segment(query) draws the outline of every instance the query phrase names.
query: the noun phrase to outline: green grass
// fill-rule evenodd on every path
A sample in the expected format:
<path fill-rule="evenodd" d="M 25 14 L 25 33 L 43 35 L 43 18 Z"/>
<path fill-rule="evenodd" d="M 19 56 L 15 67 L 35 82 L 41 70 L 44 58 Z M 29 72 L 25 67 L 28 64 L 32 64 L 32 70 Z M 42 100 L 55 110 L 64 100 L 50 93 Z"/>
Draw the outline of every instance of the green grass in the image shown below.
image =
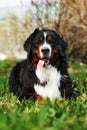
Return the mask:
<path fill-rule="evenodd" d="M 35 103 L 31 100 L 25 100 L 25 99 L 21 102 L 18 100 L 16 96 L 13 96 L 13 94 L 9 92 L 8 79 L 10 71 L 12 67 L 17 61 L 18 60 L 6 60 L 4 61 L 0 61 L 0 130 L 13 130 L 11 129 L 20 130 L 87 130 L 87 65 L 81 65 L 78 63 L 74 64 L 70 63 L 68 64 L 70 65 L 69 72 L 73 80 L 74 80 L 79 83 L 78 84 L 77 90 L 79 91 L 79 95 L 76 100 L 73 99 L 69 101 L 67 100 L 59 101 L 57 98 L 54 102 L 50 102 L 49 99 L 47 101 L 43 102 L 37 102 Z"/>

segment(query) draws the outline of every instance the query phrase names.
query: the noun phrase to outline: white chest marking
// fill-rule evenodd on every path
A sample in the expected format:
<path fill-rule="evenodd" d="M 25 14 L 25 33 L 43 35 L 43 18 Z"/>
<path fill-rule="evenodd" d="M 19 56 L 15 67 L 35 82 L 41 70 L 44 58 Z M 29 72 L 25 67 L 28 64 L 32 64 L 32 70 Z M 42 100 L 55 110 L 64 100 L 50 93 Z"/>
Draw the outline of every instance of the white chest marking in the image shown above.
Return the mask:
<path fill-rule="evenodd" d="M 49 66 L 45 68 L 43 66 L 41 69 L 37 69 L 36 72 L 36 74 L 39 79 L 41 83 L 47 82 L 48 83 L 44 86 L 40 86 L 42 85 L 36 84 L 35 83 L 34 88 L 36 92 L 36 93 L 44 98 L 48 98 L 47 97 L 51 99 L 49 100 L 52 100 L 58 97 L 61 98 L 61 95 L 59 89 L 60 85 L 60 81 L 61 77 L 60 72 L 58 72 L 56 68 L 50 65 Z"/>

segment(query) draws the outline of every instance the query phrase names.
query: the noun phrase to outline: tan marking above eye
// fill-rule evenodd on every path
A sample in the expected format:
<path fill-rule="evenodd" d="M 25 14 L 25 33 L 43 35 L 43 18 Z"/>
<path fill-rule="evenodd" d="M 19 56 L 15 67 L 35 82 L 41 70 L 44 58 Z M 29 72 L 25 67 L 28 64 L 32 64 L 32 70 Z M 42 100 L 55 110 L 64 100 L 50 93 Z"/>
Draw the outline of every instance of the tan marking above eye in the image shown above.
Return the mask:
<path fill-rule="evenodd" d="M 47 39 L 49 41 L 53 40 L 52 39 L 52 36 L 48 36 Z"/>
<path fill-rule="evenodd" d="M 39 39 L 41 41 L 43 41 L 43 36 L 40 36 Z"/>

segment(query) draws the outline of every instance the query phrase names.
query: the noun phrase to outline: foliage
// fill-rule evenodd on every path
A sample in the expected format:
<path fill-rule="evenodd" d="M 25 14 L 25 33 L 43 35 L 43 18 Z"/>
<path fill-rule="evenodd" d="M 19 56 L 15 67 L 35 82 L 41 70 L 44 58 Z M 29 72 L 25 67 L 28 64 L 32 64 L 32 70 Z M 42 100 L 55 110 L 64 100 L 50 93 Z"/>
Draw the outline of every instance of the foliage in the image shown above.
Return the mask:
<path fill-rule="evenodd" d="M 7 60 L 3 61 L 0 61 L 0 129 L 3 130 L 11 130 L 15 128 L 15 130 L 22 130 L 20 129 L 27 130 L 70 130 L 86 130 L 87 128 L 87 78 L 86 74 L 87 66 L 83 64 L 84 65 L 76 64 L 69 63 L 70 66 L 69 71 L 73 80 L 76 80 L 78 83 L 78 87 L 76 88 L 79 92 L 79 95 L 76 100 L 72 99 L 70 101 L 66 100 L 60 101 L 57 99 L 53 102 L 50 102 L 48 98 L 47 101 L 43 102 L 37 102 L 35 103 L 31 100 L 25 100 L 25 99 L 21 102 L 18 100 L 16 96 L 15 96 L 11 93 L 9 91 L 8 81 L 9 73 L 12 67 L 17 61 L 18 60 Z"/>
<path fill-rule="evenodd" d="M 29 10 L 27 11 L 26 12 L 24 19 L 21 15 L 22 18 L 20 19 L 15 15 L 14 14 L 10 14 L 5 18 L 1 21 L 0 22 L 1 31 L 0 32 L 1 37 L 0 38 L 1 45 L 0 46 L 1 46 L 0 51 L 6 55 L 6 57 L 19 57 L 19 54 L 21 58 L 25 56 L 25 54 L 23 50 L 23 45 L 25 41 L 25 40 L 32 32 L 34 28 L 34 26 L 33 26 L 35 22 L 36 21 L 31 20 L 33 19 L 32 16 L 32 11 L 29 15 L 28 11 L 29 12 L 31 11 Z M 31 22 L 32 21 L 34 22 Z"/>
<path fill-rule="evenodd" d="M 61 10 L 60 17 L 58 22 L 55 26 L 56 30 L 58 28 L 63 36 L 64 36 L 65 40 L 69 43 L 68 53 L 70 59 L 71 57 L 71 60 L 80 61 L 86 63 L 87 63 L 87 35 L 86 37 L 87 31 L 87 0 L 81 0 L 83 1 L 77 0 L 66 0 L 65 2 L 61 2 Z"/>
<path fill-rule="evenodd" d="M 23 51 L 23 44 L 25 40 L 32 32 L 36 27 L 42 28 L 46 28 L 53 29 L 61 33 L 64 38 L 68 43 L 69 44 L 67 53 L 70 60 L 73 61 L 77 61 L 85 63 L 87 63 L 87 0 L 49 0 L 43 0 L 45 1 L 39 0 L 31 0 L 31 5 L 30 7 L 30 3 L 28 0 L 24 0 L 24 5 L 21 1 L 21 7 L 25 8 L 26 11 L 21 12 L 21 14 L 20 18 L 19 18 L 13 14 L 8 15 L 8 17 L 4 19 L 0 22 L 1 31 L 0 36 L 1 46 L 0 50 L 1 52 L 6 54 L 7 57 L 19 57 L 20 53 L 22 58 L 24 54 L 25 55 Z"/>

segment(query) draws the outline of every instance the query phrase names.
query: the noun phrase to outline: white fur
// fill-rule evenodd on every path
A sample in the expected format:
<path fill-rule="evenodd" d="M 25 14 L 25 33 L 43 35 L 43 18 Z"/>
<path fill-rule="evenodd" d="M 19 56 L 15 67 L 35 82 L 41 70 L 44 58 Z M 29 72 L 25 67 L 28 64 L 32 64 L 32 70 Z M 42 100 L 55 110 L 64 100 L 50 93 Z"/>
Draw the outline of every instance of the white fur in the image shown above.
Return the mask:
<path fill-rule="evenodd" d="M 46 41 L 46 39 L 47 33 L 45 32 L 44 31 L 44 37 Z"/>
<path fill-rule="evenodd" d="M 50 65 L 46 67 L 43 67 L 39 69 L 36 70 L 36 74 L 39 79 L 41 83 L 47 82 L 48 83 L 44 86 L 40 86 L 42 85 L 36 84 L 35 83 L 34 88 L 36 92 L 36 93 L 44 98 L 48 98 L 47 97 L 51 99 L 49 100 L 52 100 L 58 97 L 59 98 L 61 99 L 61 95 L 59 89 L 60 85 L 60 81 L 61 77 L 59 70 L 58 72 L 56 68 Z"/>
<path fill-rule="evenodd" d="M 50 45 L 48 43 L 47 45 L 46 38 L 47 35 L 45 31 L 44 34 L 44 43 L 40 48 L 40 55 L 42 59 L 43 57 L 43 53 L 41 51 L 44 47 L 44 49 L 47 48 L 49 49 L 49 58 L 51 56 L 52 50 Z"/>

